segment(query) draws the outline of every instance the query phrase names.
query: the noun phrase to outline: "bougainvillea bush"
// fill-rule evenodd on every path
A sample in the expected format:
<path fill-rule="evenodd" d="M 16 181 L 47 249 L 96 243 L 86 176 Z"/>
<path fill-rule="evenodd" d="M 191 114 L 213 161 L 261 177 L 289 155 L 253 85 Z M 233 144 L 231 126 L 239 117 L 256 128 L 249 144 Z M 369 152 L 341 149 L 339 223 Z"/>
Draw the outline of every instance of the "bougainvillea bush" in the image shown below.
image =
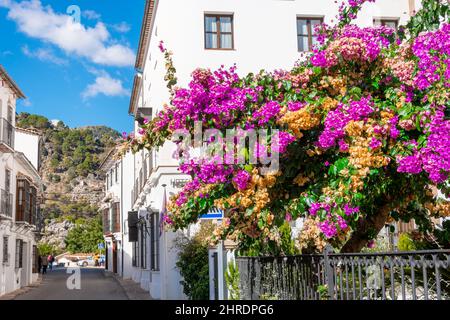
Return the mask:
<path fill-rule="evenodd" d="M 424 8 L 405 26 L 396 31 L 385 26 L 362 28 L 351 24 L 364 2 L 353 0 L 340 8 L 339 21 L 335 27 L 323 25 L 318 28 L 320 45 L 309 56 L 289 71 L 262 72 L 241 77 L 236 72 L 236 67 L 214 71 L 200 69 L 193 72 L 188 88 L 171 87 L 171 102 L 157 116 L 142 127 L 139 138 L 128 138 L 128 147 L 135 151 L 161 146 L 177 130 L 182 129 L 194 134 L 195 121 L 201 121 L 204 129 L 216 128 L 225 134 L 227 129 L 268 128 L 267 143 L 260 145 L 261 149 L 275 147 L 280 153 L 279 170 L 263 175 L 258 164 L 221 164 L 210 158 L 184 160 L 180 165 L 181 172 L 192 175 L 192 180 L 172 199 L 165 222 L 172 228 L 179 229 L 197 221 L 199 217 L 213 207 L 223 209 L 226 217 L 213 233 L 212 240 L 228 238 L 238 241 L 242 249 L 253 249 L 263 253 L 275 250 L 282 253 L 286 222 L 294 221 L 300 217 L 306 218 L 305 228 L 296 241 L 299 247 L 311 245 L 319 251 L 327 241 L 344 252 L 359 251 L 369 243 L 389 221 L 415 218 L 422 231 L 430 230 L 432 217 L 450 216 L 449 204 L 436 196 L 438 189 L 447 194 L 450 170 L 450 122 L 448 115 L 450 88 L 450 25 L 448 21 L 448 5 L 444 2 L 424 1 Z M 273 146 L 270 133 L 279 130 L 279 141 Z M 161 44 L 161 49 L 169 56 L 168 51 Z"/>

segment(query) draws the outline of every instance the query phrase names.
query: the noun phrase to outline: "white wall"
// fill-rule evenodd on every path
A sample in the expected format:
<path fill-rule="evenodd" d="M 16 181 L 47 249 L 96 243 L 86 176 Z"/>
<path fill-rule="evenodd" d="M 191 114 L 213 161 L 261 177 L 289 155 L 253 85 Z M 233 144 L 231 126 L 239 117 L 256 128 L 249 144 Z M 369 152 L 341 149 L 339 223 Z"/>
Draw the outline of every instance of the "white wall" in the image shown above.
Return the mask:
<path fill-rule="evenodd" d="M 39 160 L 39 143 L 40 137 L 35 134 L 25 132 L 20 130 L 16 130 L 15 137 L 15 149 L 20 152 L 24 153 L 25 155 L 30 161 L 37 171 L 38 170 Z"/>
<path fill-rule="evenodd" d="M 149 52 L 145 60 L 144 78 L 145 104 L 159 110 L 168 100 L 167 88 L 163 78 L 165 71 L 163 54 L 158 49 L 159 42 L 163 40 L 166 47 L 174 53 L 173 57 L 180 85 L 185 86 L 189 80 L 191 72 L 198 67 L 217 69 L 221 65 L 230 66 L 236 63 L 240 74 L 245 74 L 263 69 L 271 70 L 292 67 L 300 57 L 297 46 L 297 35 L 296 16 L 324 16 L 324 23 L 331 23 L 337 13 L 338 5 L 332 0 L 317 0 L 313 1 L 297 0 L 200 0 L 193 1 L 178 0 L 158 1 L 155 24 L 152 33 Z M 204 50 L 204 13 L 222 13 L 234 15 L 234 50 Z M 408 0 L 378 0 L 375 4 L 367 3 L 356 22 L 361 26 L 373 26 L 373 18 L 399 18 L 401 23 L 407 21 L 409 9 Z"/>

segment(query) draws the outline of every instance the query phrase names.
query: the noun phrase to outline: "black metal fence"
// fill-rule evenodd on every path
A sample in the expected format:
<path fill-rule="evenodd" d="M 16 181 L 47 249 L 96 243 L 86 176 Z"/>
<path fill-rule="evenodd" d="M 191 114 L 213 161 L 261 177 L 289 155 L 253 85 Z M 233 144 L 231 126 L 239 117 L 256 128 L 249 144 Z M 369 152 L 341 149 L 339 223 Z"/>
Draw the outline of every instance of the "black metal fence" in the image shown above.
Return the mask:
<path fill-rule="evenodd" d="M 324 254 L 281 257 L 240 257 L 236 259 L 239 269 L 241 298 L 245 300 L 318 300 L 322 299 L 351 300 L 450 300 L 450 250 L 379 253 L 334 254 L 327 250 Z"/>

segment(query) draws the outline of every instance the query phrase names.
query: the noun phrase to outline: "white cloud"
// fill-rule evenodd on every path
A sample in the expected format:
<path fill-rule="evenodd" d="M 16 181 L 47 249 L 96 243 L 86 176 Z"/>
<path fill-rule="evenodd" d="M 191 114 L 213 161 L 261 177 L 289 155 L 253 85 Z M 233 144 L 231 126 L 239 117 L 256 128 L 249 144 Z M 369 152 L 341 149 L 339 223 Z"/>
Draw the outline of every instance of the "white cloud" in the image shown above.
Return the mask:
<path fill-rule="evenodd" d="M 9 9 L 8 18 L 16 22 L 19 30 L 28 36 L 55 45 L 70 55 L 73 54 L 87 59 L 92 62 L 103 65 L 124 67 L 134 65 L 135 53 L 127 46 L 119 44 L 112 39 L 105 25 L 101 22 L 97 22 L 95 27 L 89 27 L 74 21 L 70 16 L 63 14 L 55 13 L 50 6 L 43 6 L 39 0 L 35 0 L 23 1 L 19 3 L 8 0 L 0 0 L 0 5 Z"/>
<path fill-rule="evenodd" d="M 131 25 L 130 25 L 124 21 L 120 22 L 122 23 L 112 25 L 112 28 L 118 32 L 122 33 L 126 33 L 130 31 L 131 29 Z"/>
<path fill-rule="evenodd" d="M 129 90 L 124 88 L 121 80 L 112 78 L 110 75 L 103 71 L 102 72 L 96 71 L 96 77 L 95 82 L 91 84 L 82 92 L 82 96 L 85 100 L 96 96 L 102 94 L 109 97 L 118 96 L 129 96 Z"/>
<path fill-rule="evenodd" d="M 22 104 L 24 107 L 28 107 L 32 106 L 32 104 L 30 100 L 31 99 L 25 99 L 27 100 L 22 100 Z"/>
<path fill-rule="evenodd" d="M 35 51 L 31 51 L 28 47 L 27 45 L 26 45 L 22 47 L 22 51 L 25 55 L 29 57 L 36 58 L 42 61 L 49 62 L 59 65 L 67 65 L 68 61 L 64 59 L 58 57 L 54 55 L 53 51 L 51 49 L 41 48 L 40 48 Z"/>
<path fill-rule="evenodd" d="M 93 20 L 97 20 L 101 18 L 101 15 L 98 13 L 92 10 L 85 10 L 83 11 L 82 12 L 82 16 L 86 18 L 86 19 Z"/>

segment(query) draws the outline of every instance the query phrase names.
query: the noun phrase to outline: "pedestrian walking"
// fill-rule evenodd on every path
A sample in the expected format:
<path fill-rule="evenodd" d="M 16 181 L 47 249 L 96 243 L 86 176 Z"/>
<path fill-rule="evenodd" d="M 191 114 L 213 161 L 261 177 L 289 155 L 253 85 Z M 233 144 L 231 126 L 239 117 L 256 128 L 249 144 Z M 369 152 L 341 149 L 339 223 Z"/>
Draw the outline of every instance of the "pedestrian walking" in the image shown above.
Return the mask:
<path fill-rule="evenodd" d="M 53 262 L 52 263 L 53 259 L 53 257 L 50 253 L 47 258 L 48 262 L 48 266 L 50 271 L 52 270 L 52 266 Z"/>
<path fill-rule="evenodd" d="M 47 272 L 48 262 L 48 258 L 44 256 L 41 257 L 42 270 L 42 274 L 46 274 Z"/>

